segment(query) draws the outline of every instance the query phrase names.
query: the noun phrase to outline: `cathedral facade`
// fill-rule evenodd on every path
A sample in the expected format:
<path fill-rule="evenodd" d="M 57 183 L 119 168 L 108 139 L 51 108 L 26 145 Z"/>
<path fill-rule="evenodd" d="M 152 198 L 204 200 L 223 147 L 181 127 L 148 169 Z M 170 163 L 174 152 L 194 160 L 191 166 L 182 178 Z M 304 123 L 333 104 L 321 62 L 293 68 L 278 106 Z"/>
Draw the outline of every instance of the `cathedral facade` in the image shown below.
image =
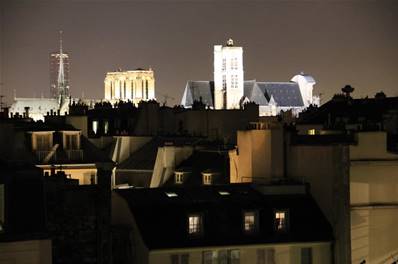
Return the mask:
<path fill-rule="evenodd" d="M 214 45 L 214 81 L 188 81 L 186 85 L 181 103 L 185 108 L 190 108 L 195 101 L 200 101 L 212 109 L 235 109 L 242 108 L 245 103 L 250 102 L 254 102 L 259 105 L 259 116 L 273 116 L 277 115 L 282 111 L 291 111 L 296 115 L 310 105 L 319 105 L 319 97 L 313 95 L 313 87 L 316 83 L 313 77 L 307 74 L 303 73 L 296 75 L 288 82 L 265 82 L 253 80 L 244 80 L 243 55 L 243 51 L 242 47 L 235 47 L 232 39 L 228 39 L 226 46 L 218 45 Z"/>
<path fill-rule="evenodd" d="M 141 100 L 146 101 L 155 99 L 155 82 L 154 73 L 152 69 L 147 69 L 147 70 L 139 68 L 135 70 L 127 71 L 107 72 L 104 82 L 105 90 L 105 100 L 109 101 L 112 103 L 122 100 L 123 101 L 130 101 L 137 105 Z"/>

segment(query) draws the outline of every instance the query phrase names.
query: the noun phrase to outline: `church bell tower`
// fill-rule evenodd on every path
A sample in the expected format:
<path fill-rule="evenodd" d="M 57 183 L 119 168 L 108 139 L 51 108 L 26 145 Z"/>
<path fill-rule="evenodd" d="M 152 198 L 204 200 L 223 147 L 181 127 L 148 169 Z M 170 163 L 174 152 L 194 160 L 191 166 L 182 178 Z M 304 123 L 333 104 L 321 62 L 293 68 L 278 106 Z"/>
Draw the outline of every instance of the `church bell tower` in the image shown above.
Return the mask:
<path fill-rule="evenodd" d="M 214 45 L 214 109 L 236 109 L 240 108 L 240 101 L 244 94 L 244 82 L 243 59 L 243 51 L 242 47 L 236 47 L 233 40 L 229 39 L 226 44 L 226 46 L 218 45 Z"/>

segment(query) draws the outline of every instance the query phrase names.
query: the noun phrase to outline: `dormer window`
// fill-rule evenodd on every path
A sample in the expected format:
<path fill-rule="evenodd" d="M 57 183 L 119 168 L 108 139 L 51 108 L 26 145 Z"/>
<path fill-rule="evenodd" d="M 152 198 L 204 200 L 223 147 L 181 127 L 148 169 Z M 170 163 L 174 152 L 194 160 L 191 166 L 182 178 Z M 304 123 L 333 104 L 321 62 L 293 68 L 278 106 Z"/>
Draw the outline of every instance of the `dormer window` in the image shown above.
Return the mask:
<path fill-rule="evenodd" d="M 190 214 L 188 217 L 188 234 L 192 236 L 194 236 L 201 235 L 203 231 L 202 215 L 200 214 Z"/>
<path fill-rule="evenodd" d="M 184 173 L 182 172 L 175 172 L 175 183 L 178 184 L 182 184 L 184 181 Z"/>
<path fill-rule="evenodd" d="M 202 172 L 202 184 L 205 185 L 209 185 L 213 184 L 213 183 L 215 179 L 216 174 L 217 176 L 217 172 L 215 172 L 212 170 L 209 169 Z"/>
<path fill-rule="evenodd" d="M 245 211 L 243 214 L 243 224 L 244 232 L 250 234 L 255 233 L 258 229 L 258 215 L 257 211 Z"/>
<path fill-rule="evenodd" d="M 80 131 L 64 131 L 63 134 L 63 143 L 64 149 L 69 150 L 75 150 L 80 149 Z"/>
<path fill-rule="evenodd" d="M 287 231 L 288 225 L 288 211 L 286 210 L 276 210 L 275 213 L 275 230 L 279 232 Z"/>
<path fill-rule="evenodd" d="M 208 173 L 203 173 L 203 184 L 206 185 L 211 185 L 212 181 L 212 174 Z"/>
<path fill-rule="evenodd" d="M 53 146 L 53 135 L 54 131 L 33 131 L 35 132 L 30 132 L 31 136 L 32 148 L 33 151 L 50 151 Z"/>
<path fill-rule="evenodd" d="M 52 132 L 35 132 L 33 136 L 32 148 L 35 150 L 42 151 L 50 150 L 52 147 Z"/>

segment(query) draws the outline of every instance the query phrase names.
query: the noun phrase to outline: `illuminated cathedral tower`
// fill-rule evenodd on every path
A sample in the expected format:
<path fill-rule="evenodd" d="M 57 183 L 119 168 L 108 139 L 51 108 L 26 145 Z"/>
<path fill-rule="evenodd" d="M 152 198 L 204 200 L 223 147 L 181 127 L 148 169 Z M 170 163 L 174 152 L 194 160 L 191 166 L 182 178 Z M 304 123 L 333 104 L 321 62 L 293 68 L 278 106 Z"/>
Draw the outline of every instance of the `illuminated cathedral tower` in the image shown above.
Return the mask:
<path fill-rule="evenodd" d="M 154 72 L 151 68 L 147 69 L 138 68 L 134 70 L 124 71 L 120 70 L 115 72 L 107 72 L 104 82 L 105 90 L 105 99 L 113 103 L 120 101 L 130 101 L 137 105 L 141 101 L 146 101 L 155 99 L 155 81 Z"/>
<path fill-rule="evenodd" d="M 69 55 L 63 51 L 63 46 L 62 31 L 60 31 L 60 40 L 59 38 L 60 46 L 58 52 L 54 52 L 50 54 L 50 93 L 52 98 L 57 99 L 60 103 L 70 96 L 69 87 Z"/>
<path fill-rule="evenodd" d="M 214 109 L 235 109 L 240 108 L 240 101 L 244 95 L 244 82 L 243 59 L 243 48 L 234 46 L 233 40 L 229 39 L 226 46 L 218 45 L 214 45 Z"/>

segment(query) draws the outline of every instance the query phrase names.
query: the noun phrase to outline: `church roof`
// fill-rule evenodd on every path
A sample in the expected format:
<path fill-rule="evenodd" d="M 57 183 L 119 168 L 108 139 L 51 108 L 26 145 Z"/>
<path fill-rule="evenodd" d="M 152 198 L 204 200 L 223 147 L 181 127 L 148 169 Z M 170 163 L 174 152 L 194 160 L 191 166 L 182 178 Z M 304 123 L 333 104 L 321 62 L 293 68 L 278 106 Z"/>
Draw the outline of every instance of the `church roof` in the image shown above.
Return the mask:
<path fill-rule="evenodd" d="M 278 107 L 303 107 L 304 105 L 300 89 L 298 84 L 294 82 L 258 82 L 255 80 L 248 80 L 244 82 L 244 96 L 248 98 L 251 101 L 256 103 L 261 106 L 267 106 L 272 96 Z M 185 106 L 191 106 L 195 100 L 199 102 L 202 98 L 202 102 L 211 107 L 214 107 L 214 81 L 188 81 L 184 93 L 181 104 Z"/>
<path fill-rule="evenodd" d="M 188 81 L 185 89 L 183 98 L 182 100 L 182 104 L 186 106 L 190 106 L 192 105 L 194 101 L 198 101 L 202 100 L 203 103 L 208 106 L 213 107 L 214 105 L 213 101 L 214 95 L 214 82 L 212 81 Z"/>
<path fill-rule="evenodd" d="M 10 108 L 10 112 L 15 113 L 17 112 L 21 114 L 25 111 L 25 107 L 30 107 L 29 112 L 34 113 L 43 113 L 44 116 L 47 112 L 50 112 L 50 110 L 57 111 L 59 107 L 57 99 L 49 98 L 15 98 L 14 102 L 11 106 Z"/>
<path fill-rule="evenodd" d="M 300 89 L 298 84 L 294 82 L 256 82 L 262 92 L 263 93 L 273 97 L 277 105 L 281 107 L 291 107 L 289 106 L 298 107 L 303 107 L 304 105 Z"/>

